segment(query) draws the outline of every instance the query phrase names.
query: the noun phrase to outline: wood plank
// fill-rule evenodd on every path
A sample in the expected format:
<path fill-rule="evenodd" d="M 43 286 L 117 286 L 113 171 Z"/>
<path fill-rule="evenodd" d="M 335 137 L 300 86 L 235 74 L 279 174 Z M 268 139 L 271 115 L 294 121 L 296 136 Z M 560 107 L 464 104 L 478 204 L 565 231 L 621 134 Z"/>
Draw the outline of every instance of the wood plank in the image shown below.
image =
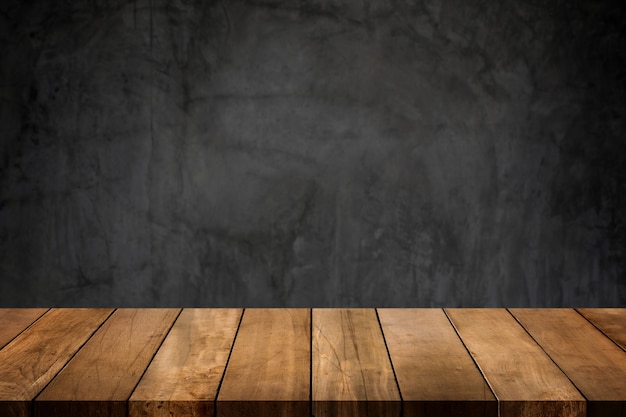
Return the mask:
<path fill-rule="evenodd" d="M 579 308 L 577 310 L 617 344 L 626 352 L 626 308 Z"/>
<path fill-rule="evenodd" d="M 462 340 L 474 358 L 499 401 L 500 413 L 501 417 L 518 416 L 535 416 L 582 417 L 586 416 L 586 403 L 584 398 L 560 370 L 509 313 L 504 309 L 445 309 Z"/>
<path fill-rule="evenodd" d="M 589 417 L 603 416 L 626 417 L 626 353 L 573 309 L 510 309 L 511 312 L 580 390 L 588 400 Z"/>
<path fill-rule="evenodd" d="M 40 417 L 95 416 L 125 417 L 127 413 L 127 401 L 136 385 L 179 313 L 180 309 L 118 309 L 113 314 L 38 397 L 35 402 L 35 415 Z"/>
<path fill-rule="evenodd" d="M 0 308 L 0 349 L 1 349 L 45 313 L 49 309 L 41 308 Z"/>
<path fill-rule="evenodd" d="M 312 368 L 313 366 L 312 387 L 313 415 L 317 417 L 335 416 L 346 417 L 359 416 L 386 417 L 390 416 L 399 417 L 401 412 L 401 400 L 379 323 L 374 309 L 313 309 Z"/>
<path fill-rule="evenodd" d="M 113 309 L 52 309 L 0 351 L 0 416 L 23 417 L 30 416 L 32 399 L 42 390 L 109 316 Z"/>
<path fill-rule="evenodd" d="M 253 416 L 258 417 L 310 417 L 310 309 L 245 309 L 217 401 L 217 417 L 228 417 Z"/>
<path fill-rule="evenodd" d="M 383 332 L 402 396 L 404 409 L 403 417 L 454 417 L 498 417 L 498 404 L 490 389 L 442 309 L 377 309 Z"/>
<path fill-rule="evenodd" d="M 187 416 L 213 416 L 218 387 L 221 380 L 242 313 L 242 309 L 184 309 L 132 395 L 129 404 L 129 413 L 130 417 Z"/>

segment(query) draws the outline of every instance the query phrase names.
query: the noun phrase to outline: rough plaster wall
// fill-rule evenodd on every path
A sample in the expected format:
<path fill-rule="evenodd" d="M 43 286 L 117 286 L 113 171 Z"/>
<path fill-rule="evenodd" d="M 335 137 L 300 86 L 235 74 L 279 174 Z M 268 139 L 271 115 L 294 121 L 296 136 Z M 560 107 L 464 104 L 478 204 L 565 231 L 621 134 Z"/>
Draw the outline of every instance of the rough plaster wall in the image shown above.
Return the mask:
<path fill-rule="evenodd" d="M 11 1 L 0 5 L 1 178 L 0 213 L 0 305 L 107 306 L 626 306 L 625 212 L 626 168 L 624 10 L 616 1 L 442 0 L 418 1 L 317 0 L 303 1 L 249 0 Z"/>

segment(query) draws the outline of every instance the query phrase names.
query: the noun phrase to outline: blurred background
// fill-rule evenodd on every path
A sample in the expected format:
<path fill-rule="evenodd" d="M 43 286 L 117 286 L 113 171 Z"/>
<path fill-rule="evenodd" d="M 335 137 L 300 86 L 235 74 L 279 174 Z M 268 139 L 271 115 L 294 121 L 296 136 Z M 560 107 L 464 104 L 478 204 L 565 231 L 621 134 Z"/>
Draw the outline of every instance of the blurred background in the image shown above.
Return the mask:
<path fill-rule="evenodd" d="M 626 8 L 617 1 L 457 0 L 115 0 L 31 1 L 5 0 L 0 6 L 0 306 L 258 306 L 469 307 L 626 306 Z"/>

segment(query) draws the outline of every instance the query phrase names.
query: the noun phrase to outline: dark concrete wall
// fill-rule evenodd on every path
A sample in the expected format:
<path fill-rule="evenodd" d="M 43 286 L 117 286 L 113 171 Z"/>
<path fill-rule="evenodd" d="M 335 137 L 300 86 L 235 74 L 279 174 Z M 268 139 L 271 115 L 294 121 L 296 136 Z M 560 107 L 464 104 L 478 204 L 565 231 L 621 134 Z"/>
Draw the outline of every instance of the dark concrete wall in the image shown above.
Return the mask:
<path fill-rule="evenodd" d="M 30 1 L 4 0 L 0 6 L 1 153 L 0 158 L 0 304 L 6 306 L 519 306 L 626 306 L 626 85 L 625 12 L 618 1 L 442 0 L 229 0 L 116 0 Z"/>

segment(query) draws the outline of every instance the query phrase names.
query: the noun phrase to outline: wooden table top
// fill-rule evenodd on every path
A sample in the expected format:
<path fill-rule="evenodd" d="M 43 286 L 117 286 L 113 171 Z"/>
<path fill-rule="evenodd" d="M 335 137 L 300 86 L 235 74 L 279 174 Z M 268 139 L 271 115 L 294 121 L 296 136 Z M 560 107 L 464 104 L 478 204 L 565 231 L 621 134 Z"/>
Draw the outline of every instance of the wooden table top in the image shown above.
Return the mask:
<path fill-rule="evenodd" d="M 626 309 L 154 309 L 0 309 L 0 417 L 133 416 L 301 417 L 526 416 L 626 416 Z"/>

